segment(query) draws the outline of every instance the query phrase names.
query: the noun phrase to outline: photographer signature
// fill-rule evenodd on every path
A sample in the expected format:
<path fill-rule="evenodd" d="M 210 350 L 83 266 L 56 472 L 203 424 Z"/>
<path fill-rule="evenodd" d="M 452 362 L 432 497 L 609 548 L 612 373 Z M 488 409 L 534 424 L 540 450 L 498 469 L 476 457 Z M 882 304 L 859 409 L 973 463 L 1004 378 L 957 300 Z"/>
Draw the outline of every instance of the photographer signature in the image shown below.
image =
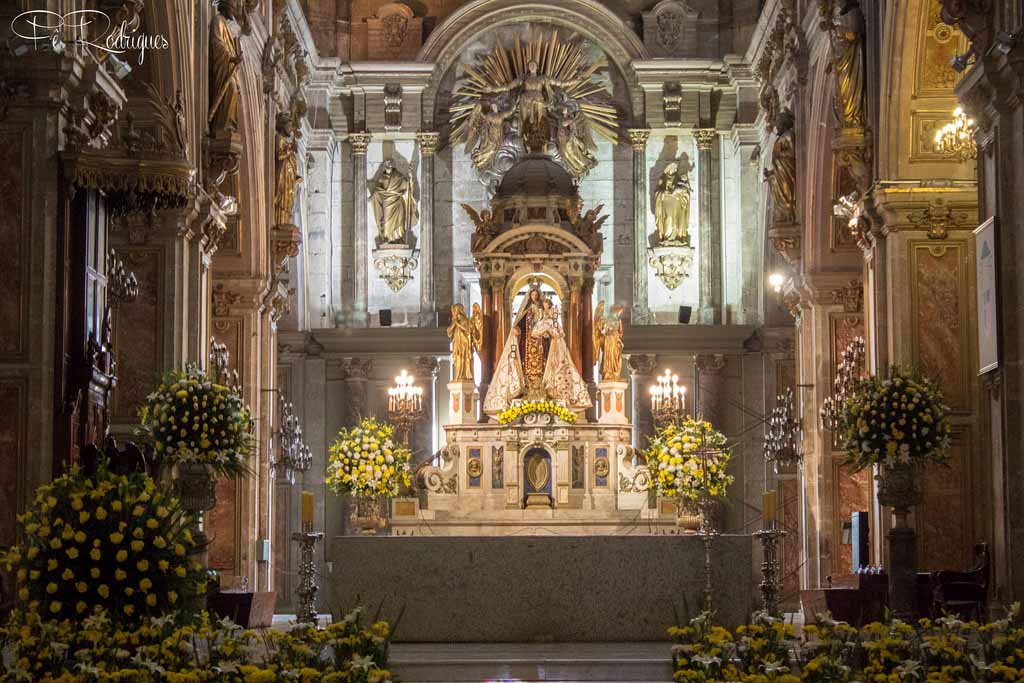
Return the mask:
<path fill-rule="evenodd" d="M 84 9 L 61 14 L 47 10 L 30 10 L 17 15 L 12 22 L 12 30 L 15 35 L 34 44 L 49 42 L 54 50 L 59 53 L 68 44 L 92 48 L 113 54 L 121 54 L 133 49 L 139 52 L 138 61 L 140 65 L 144 62 L 146 49 L 168 49 L 168 40 L 161 34 L 151 35 L 131 32 L 124 20 L 117 26 L 105 12 L 91 9 Z"/>

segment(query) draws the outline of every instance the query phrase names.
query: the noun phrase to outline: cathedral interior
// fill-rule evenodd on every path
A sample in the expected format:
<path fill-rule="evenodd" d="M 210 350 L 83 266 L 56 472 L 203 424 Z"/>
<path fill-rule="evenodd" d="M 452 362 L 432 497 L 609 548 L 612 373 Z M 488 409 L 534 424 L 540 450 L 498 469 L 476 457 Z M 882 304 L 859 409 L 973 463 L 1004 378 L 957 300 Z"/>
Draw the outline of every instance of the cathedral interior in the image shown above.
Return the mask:
<path fill-rule="evenodd" d="M 637 576 L 670 575 L 697 598 L 713 573 L 719 614 L 738 623 L 760 604 L 765 566 L 771 564 L 778 611 L 811 620 L 810 605 L 873 572 L 964 570 L 984 561 L 984 609 L 989 614 L 1024 597 L 1024 278 L 1017 272 L 1024 222 L 1024 5 L 1014 0 L 401 0 L 15 0 L 0 8 L 0 237 L 0 549 L 20 542 L 19 519 L 40 487 L 78 467 L 103 443 L 148 445 L 139 416 L 164 372 L 194 366 L 230 376 L 251 414 L 252 454 L 243 470 L 213 480 L 215 504 L 204 516 L 205 566 L 219 574 L 221 590 L 271 594 L 275 614 L 296 614 L 306 559 L 296 535 L 322 533 L 314 552 L 320 612 L 357 600 L 405 615 L 399 634 L 416 641 L 657 640 L 669 624 L 645 617 L 642 597 L 614 617 L 586 592 L 646 586 Z M 850 467 L 833 416 L 850 383 L 892 367 L 913 367 L 941 391 L 951 425 L 948 463 L 922 470 L 909 516 L 881 492 L 877 469 Z M 689 530 L 682 505 L 655 494 L 644 449 L 665 421 L 665 405 L 712 423 L 731 444 L 726 501 Z M 393 421 L 412 454 L 415 477 L 369 529 L 358 500 L 330 488 L 331 448 L 337 434 L 370 418 Z M 587 584 L 539 599 L 526 617 L 529 578 L 542 584 L 568 566 Z M 719 558 L 701 555 L 711 517 Z M 15 581 L 7 577 L 0 606 L 13 604 Z M 678 555 L 660 554 L 666 536 L 679 540 Z M 635 620 L 634 630 L 608 627 L 612 618 Z M 450 577 L 480 577 L 460 588 Z"/>

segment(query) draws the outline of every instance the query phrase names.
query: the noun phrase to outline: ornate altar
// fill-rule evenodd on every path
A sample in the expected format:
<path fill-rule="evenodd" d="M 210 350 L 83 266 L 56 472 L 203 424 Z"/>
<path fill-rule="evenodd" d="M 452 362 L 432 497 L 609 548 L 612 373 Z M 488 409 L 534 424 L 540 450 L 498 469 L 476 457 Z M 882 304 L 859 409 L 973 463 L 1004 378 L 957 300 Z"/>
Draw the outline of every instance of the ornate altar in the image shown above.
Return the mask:
<path fill-rule="evenodd" d="M 602 252 L 600 207 L 583 212 L 576 184 L 569 172 L 545 154 L 529 153 L 505 174 L 488 211 L 465 206 L 477 226 L 470 245 L 480 274 L 482 302 L 469 320 L 459 304 L 450 329 L 454 362 L 463 369 L 450 385 L 450 424 L 445 425 L 447 447 L 417 471 L 417 498 L 395 501 L 391 526 L 394 533 L 447 535 L 528 533 L 611 534 L 662 523 L 639 482 L 645 474 L 631 446 L 632 428 L 625 416 L 625 383 L 621 378 L 621 308 L 615 305 L 605 318 L 603 302 L 593 311 L 594 274 Z M 470 344 L 480 357 L 481 374 L 476 379 L 466 370 Z M 593 369 L 599 359 L 602 377 L 598 382 Z M 676 523 L 671 513 L 662 520 L 667 526 Z"/>

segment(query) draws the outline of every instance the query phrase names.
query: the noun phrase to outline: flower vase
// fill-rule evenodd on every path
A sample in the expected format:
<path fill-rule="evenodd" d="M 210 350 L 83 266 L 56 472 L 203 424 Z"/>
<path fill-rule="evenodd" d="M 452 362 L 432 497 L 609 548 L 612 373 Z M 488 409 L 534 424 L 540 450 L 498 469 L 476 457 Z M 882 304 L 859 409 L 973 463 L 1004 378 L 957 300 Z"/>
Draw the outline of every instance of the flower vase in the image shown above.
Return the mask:
<path fill-rule="evenodd" d="M 379 529 L 384 528 L 386 521 L 383 514 L 381 497 L 370 495 L 355 495 L 352 500 L 350 518 L 353 531 L 359 535 L 376 535 Z"/>
<path fill-rule="evenodd" d="M 675 503 L 677 512 L 676 525 L 679 530 L 688 533 L 697 533 L 701 527 L 702 519 L 702 514 L 695 502 L 687 500 L 678 499 Z"/>
<path fill-rule="evenodd" d="M 921 491 L 918 479 L 918 467 L 909 464 L 895 467 L 882 465 L 877 476 L 879 481 L 878 496 L 879 503 L 885 506 L 892 507 L 895 519 L 895 527 L 908 527 L 907 520 L 911 508 L 919 503 L 921 496 Z"/>

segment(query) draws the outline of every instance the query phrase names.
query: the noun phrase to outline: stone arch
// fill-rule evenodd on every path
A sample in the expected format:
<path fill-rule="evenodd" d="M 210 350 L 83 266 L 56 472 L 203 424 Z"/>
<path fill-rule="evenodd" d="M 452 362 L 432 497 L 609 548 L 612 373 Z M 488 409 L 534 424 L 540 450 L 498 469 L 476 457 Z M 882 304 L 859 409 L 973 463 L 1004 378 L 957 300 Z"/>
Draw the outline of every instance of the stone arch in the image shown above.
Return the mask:
<path fill-rule="evenodd" d="M 643 112 L 642 92 L 631 67 L 631 61 L 649 58 L 646 48 L 634 32 L 624 27 L 622 21 L 607 8 L 593 0 L 567 0 L 556 7 L 550 4 L 517 2 L 513 0 L 476 0 L 455 12 L 433 31 L 417 57 L 417 61 L 436 65 L 423 95 L 424 123 L 433 127 L 433 116 L 439 89 L 444 78 L 455 64 L 460 54 L 482 31 L 507 24 L 537 21 L 576 31 L 585 36 L 601 47 L 626 84 L 630 93 L 630 110 L 624 123 L 633 125 Z"/>
<path fill-rule="evenodd" d="M 951 112 L 957 105 L 954 87 L 959 77 L 948 64 L 953 55 L 966 51 L 966 41 L 958 29 L 941 21 L 939 0 L 908 0 L 897 4 L 885 16 L 880 32 L 885 38 L 881 46 L 879 92 L 884 94 L 879 103 L 879 129 L 877 133 L 877 177 L 884 179 L 924 179 L 941 178 L 974 179 L 974 172 L 970 165 L 944 159 L 929 148 L 934 129 L 951 119 Z"/>

